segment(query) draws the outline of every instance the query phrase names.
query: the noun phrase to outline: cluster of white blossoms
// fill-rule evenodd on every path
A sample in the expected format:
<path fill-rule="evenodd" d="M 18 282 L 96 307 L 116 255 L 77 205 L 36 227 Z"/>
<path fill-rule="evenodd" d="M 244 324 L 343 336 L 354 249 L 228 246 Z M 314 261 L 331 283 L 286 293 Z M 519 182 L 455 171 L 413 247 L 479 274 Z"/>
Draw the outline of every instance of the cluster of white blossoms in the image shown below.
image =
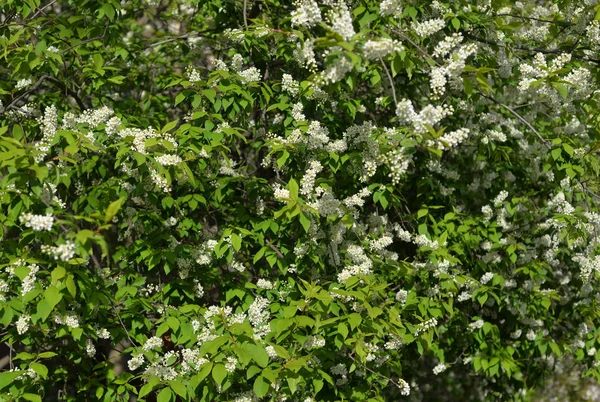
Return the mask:
<path fill-rule="evenodd" d="M 157 170 L 151 168 L 149 169 L 150 173 L 150 176 L 152 183 L 162 190 L 162 191 L 166 193 L 170 193 L 171 191 L 171 187 L 168 183 L 167 179 L 158 172 Z"/>
<path fill-rule="evenodd" d="M 441 150 L 449 150 L 455 147 L 463 142 L 468 139 L 470 130 L 466 128 L 462 128 L 448 133 L 446 133 L 434 141 L 428 141 L 428 146 L 433 146 Z"/>
<path fill-rule="evenodd" d="M 433 55 L 439 57 L 447 56 L 443 63 L 431 68 L 430 75 L 430 87 L 432 91 L 432 99 L 437 99 L 445 93 L 448 81 L 452 82 L 457 88 L 461 88 L 462 79 L 461 75 L 465 68 L 467 58 L 476 53 L 477 46 L 472 43 L 461 46 L 455 51 L 449 54 L 455 47 L 459 45 L 463 38 L 461 34 L 455 34 L 446 38 L 438 43 L 434 51 Z"/>
<path fill-rule="evenodd" d="M 422 234 L 414 237 L 413 241 L 417 246 L 422 247 L 426 247 L 430 248 L 434 250 L 438 249 L 439 245 L 437 241 L 435 240 L 430 240 L 426 235 Z"/>
<path fill-rule="evenodd" d="M 480 279 L 480 283 L 485 285 L 486 284 L 491 280 L 493 279 L 494 275 L 494 273 L 490 272 L 486 272 Z"/>
<path fill-rule="evenodd" d="M 72 241 L 66 241 L 65 243 L 57 246 L 53 246 L 43 245 L 41 247 L 41 251 L 46 254 L 51 255 L 55 260 L 68 261 L 73 258 L 75 254 L 76 246 Z"/>
<path fill-rule="evenodd" d="M 442 363 L 440 363 L 433 368 L 433 374 L 436 375 L 437 375 L 443 372 L 447 369 L 448 366 L 446 364 Z"/>
<path fill-rule="evenodd" d="M 149 351 L 156 348 L 160 348 L 163 346 L 163 342 L 161 338 L 154 336 L 152 337 L 151 337 L 144 343 L 143 348 L 144 351 Z"/>
<path fill-rule="evenodd" d="M 348 207 L 358 207 L 363 206 L 365 202 L 365 198 L 369 196 L 371 192 L 368 187 L 365 187 L 359 191 L 360 192 L 344 199 L 343 204 L 347 206 Z"/>
<path fill-rule="evenodd" d="M 317 68 L 317 63 L 315 54 L 314 49 L 314 40 L 308 39 L 302 43 L 298 42 L 293 52 L 294 58 L 299 65 L 307 69 L 312 72 L 316 72 Z"/>
<path fill-rule="evenodd" d="M 274 187 L 274 198 L 279 201 L 283 201 L 287 202 L 290 198 L 290 193 L 288 189 L 283 188 L 278 184 L 277 183 Z"/>
<path fill-rule="evenodd" d="M 261 80 L 261 72 L 255 67 L 250 67 L 238 73 L 240 77 L 243 84 L 249 84 L 247 83 L 257 82 Z"/>
<path fill-rule="evenodd" d="M 32 229 L 35 231 L 50 231 L 52 228 L 54 220 L 54 216 L 50 214 L 44 215 L 35 215 L 30 213 L 27 213 L 20 215 L 19 220 L 23 225 Z"/>
<path fill-rule="evenodd" d="M 156 157 L 155 159 L 160 165 L 165 166 L 177 165 L 181 163 L 182 163 L 182 158 L 177 155 L 172 155 L 167 154 Z"/>
<path fill-rule="evenodd" d="M 282 78 L 281 85 L 282 90 L 287 92 L 294 96 L 298 94 L 299 89 L 299 85 L 298 81 L 294 80 L 292 76 L 289 74 L 283 74 Z"/>
<path fill-rule="evenodd" d="M 430 329 L 434 328 L 438 323 L 436 318 L 432 318 L 430 319 L 425 321 L 421 323 L 417 324 L 415 334 L 415 336 L 417 336 L 424 332 L 428 331 Z"/>
<path fill-rule="evenodd" d="M 270 304 L 268 300 L 258 295 L 253 302 L 249 307 L 247 312 L 248 318 L 253 328 L 254 334 L 254 339 L 261 339 L 265 337 L 270 331 L 270 313 L 267 308 Z"/>
<path fill-rule="evenodd" d="M 86 341 L 86 342 L 85 350 L 88 357 L 94 357 L 96 353 L 96 349 L 92 341 L 88 338 Z"/>
<path fill-rule="evenodd" d="M 152 127 L 149 127 L 145 129 L 133 128 L 125 128 L 119 131 L 118 134 L 121 138 L 133 137 L 134 150 L 140 153 L 145 155 L 147 154 L 146 145 L 146 140 L 153 138 L 165 140 L 171 143 L 175 149 L 179 146 L 172 136 L 168 133 L 159 133 L 155 131 Z"/>
<path fill-rule="evenodd" d="M 50 150 L 51 143 L 58 129 L 57 112 L 56 106 L 53 105 L 46 107 L 43 117 L 38 118 L 37 121 L 39 123 L 43 138 L 35 143 L 35 148 L 39 153 L 34 156 L 37 163 L 41 162 Z"/>
<path fill-rule="evenodd" d="M 433 57 L 444 57 L 448 54 L 458 45 L 462 42 L 464 38 L 461 33 L 455 33 L 450 36 L 446 36 L 442 41 L 438 42 L 432 54 Z"/>
<path fill-rule="evenodd" d="M 356 34 L 353 25 L 352 16 L 346 3 L 342 0 L 337 0 L 330 11 L 327 13 L 328 21 L 332 30 L 341 36 L 344 40 L 348 41 Z"/>
<path fill-rule="evenodd" d="M 334 63 L 330 64 L 325 70 L 321 72 L 315 80 L 315 84 L 322 84 L 326 85 L 335 83 L 341 80 L 345 77 L 347 73 L 351 71 L 353 67 L 351 61 L 345 56 L 341 54 Z"/>
<path fill-rule="evenodd" d="M 70 328 L 79 328 L 80 325 L 78 316 L 75 314 L 69 314 L 63 315 L 56 313 L 55 313 L 53 317 L 54 322 L 59 325 L 65 325 L 69 327 Z"/>
<path fill-rule="evenodd" d="M 403 99 L 397 103 L 396 114 L 402 123 L 412 124 L 415 133 L 423 134 L 428 132 L 427 126 L 433 127 L 444 118 L 451 115 L 454 111 L 451 105 L 440 105 L 436 106 L 432 105 L 428 105 L 421 110 L 418 114 L 415 111 L 411 101 L 407 99 Z"/>
<path fill-rule="evenodd" d="M 292 26 L 300 26 L 310 28 L 322 21 L 321 11 L 317 2 L 313 0 L 295 0 L 294 4 L 296 8 L 296 10 L 292 12 L 291 18 Z"/>
<path fill-rule="evenodd" d="M 192 250 L 191 255 L 197 264 L 202 265 L 207 265 L 211 263 L 214 250 L 218 243 L 216 240 L 211 239 L 208 240 L 198 247 Z"/>
<path fill-rule="evenodd" d="M 202 81 L 202 77 L 200 73 L 194 68 L 191 68 L 190 66 L 186 72 L 188 79 L 191 83 L 194 83 Z"/>
<path fill-rule="evenodd" d="M 509 195 L 508 191 L 504 190 L 503 190 L 499 192 L 499 193 L 493 201 L 493 204 L 496 205 L 503 203 L 507 198 Z"/>
<path fill-rule="evenodd" d="M 19 318 L 16 323 L 16 327 L 18 335 L 22 335 L 28 331 L 31 319 L 32 318 L 28 315 L 24 314 L 19 317 Z"/>
<path fill-rule="evenodd" d="M 484 321 L 481 319 L 479 319 L 469 324 L 469 331 L 473 332 L 475 330 L 483 328 L 484 324 Z"/>
<path fill-rule="evenodd" d="M 304 348 L 308 350 L 311 349 L 321 348 L 325 346 L 326 342 L 324 338 L 320 336 L 309 336 L 305 342 L 304 344 Z"/>
<path fill-rule="evenodd" d="M 444 28 L 445 24 L 445 20 L 438 18 L 434 18 L 436 19 L 431 19 L 423 22 L 413 23 L 413 29 L 419 37 L 425 38 L 430 36 Z"/>
<path fill-rule="evenodd" d="M 399 0 L 383 0 L 380 4 L 379 12 L 381 16 L 388 15 L 397 16 L 401 16 L 403 11 L 401 1 Z"/>
<path fill-rule="evenodd" d="M 363 53 L 365 57 L 371 60 L 382 58 L 394 52 L 401 52 L 404 48 L 400 41 L 387 38 L 382 38 L 375 40 L 368 40 L 363 46 Z"/>
<path fill-rule="evenodd" d="M 32 84 L 32 80 L 30 78 L 27 78 L 19 80 L 15 86 L 15 90 L 18 91 L 19 91 L 28 87 Z"/>
<path fill-rule="evenodd" d="M 314 160 L 309 163 L 309 167 L 304 175 L 301 180 L 300 185 L 301 185 L 300 190 L 300 194 L 309 197 L 313 192 L 315 183 L 316 175 L 322 171 L 323 167 L 319 161 L 314 161 Z"/>
<path fill-rule="evenodd" d="M 594 20 L 589 22 L 588 26 L 586 28 L 586 36 L 587 40 L 597 48 L 600 47 L 600 20 Z"/>
<path fill-rule="evenodd" d="M 262 278 L 261 278 L 257 280 L 256 286 L 261 289 L 270 290 L 274 289 L 274 286 L 273 282 Z"/>
<path fill-rule="evenodd" d="M 341 272 L 337 274 L 337 281 L 344 284 L 351 276 L 363 276 L 370 275 L 372 271 L 373 262 L 365 253 L 361 247 L 357 245 L 350 245 L 347 249 L 347 253 L 353 265 L 346 266 Z"/>

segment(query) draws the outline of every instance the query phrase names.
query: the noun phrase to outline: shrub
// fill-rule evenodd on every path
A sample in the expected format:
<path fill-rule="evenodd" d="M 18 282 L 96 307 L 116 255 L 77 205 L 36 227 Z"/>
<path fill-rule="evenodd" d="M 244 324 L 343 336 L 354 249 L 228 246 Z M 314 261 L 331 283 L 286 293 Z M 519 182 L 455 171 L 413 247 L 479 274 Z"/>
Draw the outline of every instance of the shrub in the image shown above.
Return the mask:
<path fill-rule="evenodd" d="M 0 124 L 0 324 L 11 353 L 0 376 L 0 392 L 5 400 L 200 401 L 528 400 L 532 390 L 568 361 L 580 375 L 598 380 L 598 297 L 595 289 L 600 269 L 598 196 L 598 92 L 600 36 L 600 6 L 588 1 L 519 2 L 363 1 L 90 0 L 4 0 L 1 5 Z"/>

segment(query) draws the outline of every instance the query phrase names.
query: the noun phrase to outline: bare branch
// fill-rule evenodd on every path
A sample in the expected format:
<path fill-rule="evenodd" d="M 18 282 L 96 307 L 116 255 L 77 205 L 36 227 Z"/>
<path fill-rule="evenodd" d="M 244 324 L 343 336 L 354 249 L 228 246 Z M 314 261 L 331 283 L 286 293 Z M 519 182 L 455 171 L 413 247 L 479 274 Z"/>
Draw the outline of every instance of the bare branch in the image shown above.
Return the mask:
<path fill-rule="evenodd" d="M 381 57 L 380 59 L 381 63 L 385 71 L 390 82 L 390 84 L 394 101 L 395 106 L 399 105 L 398 104 L 396 93 L 394 85 L 393 79 L 383 59 Z"/>

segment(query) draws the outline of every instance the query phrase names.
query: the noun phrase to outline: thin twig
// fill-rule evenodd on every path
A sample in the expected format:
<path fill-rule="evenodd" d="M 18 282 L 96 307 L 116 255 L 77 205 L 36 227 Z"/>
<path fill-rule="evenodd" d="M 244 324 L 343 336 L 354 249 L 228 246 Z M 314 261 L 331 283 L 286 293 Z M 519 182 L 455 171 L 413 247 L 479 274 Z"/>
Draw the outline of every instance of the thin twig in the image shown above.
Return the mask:
<path fill-rule="evenodd" d="M 489 96 L 480 91 L 477 92 L 494 103 L 504 108 L 510 112 L 532 130 L 536 135 L 549 150 L 551 146 L 535 128 L 525 119 L 518 113 L 513 109 L 506 105 L 500 102 L 492 96 Z"/>
<path fill-rule="evenodd" d="M 412 45 L 417 48 L 417 50 L 425 56 L 433 60 L 436 65 L 436 66 L 440 67 L 441 65 L 436 61 L 435 60 L 432 55 L 431 55 L 424 49 L 412 40 L 402 32 L 400 31 L 395 31 L 395 32 Z"/>
<path fill-rule="evenodd" d="M 36 90 L 41 84 L 48 76 L 42 76 L 31 88 L 25 91 L 15 98 L 8 104 L 4 108 L 0 108 L 0 114 L 2 114 L 7 110 L 12 107 L 21 99 L 30 93 Z"/>
<path fill-rule="evenodd" d="M 522 45 L 515 45 L 512 48 L 531 52 L 535 52 L 545 54 L 555 54 L 557 55 L 569 53 L 570 54 L 574 49 L 573 47 L 568 51 L 557 49 L 552 49 L 534 48 Z M 468 33 L 464 33 L 465 36 L 478 42 L 487 44 L 493 46 L 505 47 L 510 47 L 501 42 L 497 42 L 478 37 Z M 591 62 L 595 63 L 600 64 L 600 59 L 596 59 L 584 56 L 572 55 L 572 57 L 577 59 Z"/>
<path fill-rule="evenodd" d="M 118 310 L 116 306 L 113 302 L 114 301 L 110 300 L 111 306 L 112 304 L 113 309 L 117 316 L 119 321 L 127 336 L 132 345 L 135 346 L 136 344 L 131 337 L 127 329 L 122 320 Z"/>
<path fill-rule="evenodd" d="M 548 20 L 532 17 L 521 16 L 512 14 L 497 14 L 492 17 L 510 17 L 520 19 L 529 20 L 547 23 L 560 25 L 564 25 L 571 26 L 575 25 L 574 23 L 563 21 L 558 21 Z"/>
<path fill-rule="evenodd" d="M 248 30 L 247 13 L 247 0 L 244 0 L 243 3 L 243 17 L 245 29 Z"/>
<path fill-rule="evenodd" d="M 153 47 L 159 46 L 163 44 L 179 40 L 183 39 L 187 39 L 190 35 L 191 34 L 185 34 L 179 36 L 163 40 L 163 41 L 156 42 L 149 45 L 148 47 L 152 48 Z"/>
<path fill-rule="evenodd" d="M 58 1 L 59 0 L 53 0 L 48 4 L 41 8 L 38 7 L 36 13 L 32 15 L 29 19 L 30 21 L 34 19 L 40 12 L 45 14 L 46 15 L 44 12 L 44 10 L 52 5 Z"/>
<path fill-rule="evenodd" d="M 394 381 L 390 378 L 380 373 L 373 370 L 365 365 L 363 367 L 368 371 L 388 381 L 400 389 L 405 388 L 396 382 Z M 348 356 L 355 362 L 356 362 L 356 360 L 352 355 Z"/>
<path fill-rule="evenodd" d="M 380 60 L 385 71 L 390 82 L 390 84 L 394 101 L 395 106 L 397 107 L 398 105 L 398 103 L 395 89 L 393 80 L 391 75 L 383 59 L 381 57 Z"/>
<path fill-rule="evenodd" d="M 102 35 L 84 40 L 73 45 L 62 52 L 63 53 L 64 53 L 74 48 L 84 44 L 92 42 L 98 40 L 103 40 L 105 37 L 108 28 L 110 24 L 110 19 L 107 18 L 107 23 L 102 34 Z"/>
<path fill-rule="evenodd" d="M 267 240 L 267 244 L 266 245 L 273 250 L 280 259 L 284 259 L 284 257 L 280 250 L 269 240 Z"/>

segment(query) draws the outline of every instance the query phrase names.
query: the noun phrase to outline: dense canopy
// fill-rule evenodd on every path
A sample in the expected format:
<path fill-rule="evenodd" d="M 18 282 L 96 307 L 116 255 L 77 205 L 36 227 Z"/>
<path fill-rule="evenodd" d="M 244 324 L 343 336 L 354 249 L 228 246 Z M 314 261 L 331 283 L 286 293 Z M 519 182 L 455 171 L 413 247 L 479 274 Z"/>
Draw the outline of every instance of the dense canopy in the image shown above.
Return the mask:
<path fill-rule="evenodd" d="M 467 401 L 530 400 L 549 379 L 559 384 L 551 396 L 559 401 L 599 399 L 600 359 L 600 212 L 599 159 L 600 5 L 593 1 L 247 0 L 1 0 L 0 9 L 0 333 L 9 350 L 0 363 L 0 399 L 10 401 Z M 595 384 L 581 389 L 583 376 Z"/>

